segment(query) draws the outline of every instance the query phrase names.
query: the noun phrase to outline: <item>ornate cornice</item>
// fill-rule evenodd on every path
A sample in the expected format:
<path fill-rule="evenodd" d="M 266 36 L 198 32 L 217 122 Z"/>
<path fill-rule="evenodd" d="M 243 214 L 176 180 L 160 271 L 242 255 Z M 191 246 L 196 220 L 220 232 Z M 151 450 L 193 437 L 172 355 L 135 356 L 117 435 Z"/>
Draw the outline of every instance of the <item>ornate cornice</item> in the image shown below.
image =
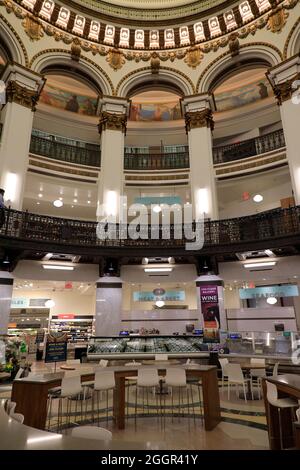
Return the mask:
<path fill-rule="evenodd" d="M 38 102 L 39 98 L 39 92 L 35 91 L 36 90 L 31 90 L 19 84 L 15 81 L 10 81 L 7 86 L 6 91 L 6 98 L 7 102 L 11 103 L 13 102 L 25 107 L 29 108 L 33 111 L 36 111 L 36 106 Z"/>
<path fill-rule="evenodd" d="M 108 130 L 113 130 L 120 131 L 126 134 L 127 122 L 127 118 L 125 114 L 119 114 L 111 113 L 106 111 L 102 111 L 100 115 L 100 119 L 99 121 L 98 128 L 100 135 L 103 131 Z"/>
<path fill-rule="evenodd" d="M 187 134 L 191 129 L 206 127 L 211 129 L 212 130 L 214 129 L 213 112 L 209 109 L 205 109 L 200 111 L 186 112 L 185 115 L 186 130 Z"/>
<path fill-rule="evenodd" d="M 300 72 L 296 74 L 292 78 L 280 84 L 275 84 L 270 81 L 273 91 L 275 97 L 277 101 L 278 105 L 282 105 L 282 103 L 292 98 L 293 93 L 300 87 L 295 87 L 295 81 L 299 81 L 300 84 Z"/>

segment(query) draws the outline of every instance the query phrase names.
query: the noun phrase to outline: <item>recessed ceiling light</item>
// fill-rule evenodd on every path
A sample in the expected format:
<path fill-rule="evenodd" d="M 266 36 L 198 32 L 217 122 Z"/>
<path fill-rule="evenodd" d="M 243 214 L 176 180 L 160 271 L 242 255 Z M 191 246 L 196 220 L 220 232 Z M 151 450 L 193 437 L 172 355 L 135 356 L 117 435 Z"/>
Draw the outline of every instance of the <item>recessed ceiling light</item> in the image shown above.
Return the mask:
<path fill-rule="evenodd" d="M 39 198 L 42 198 L 43 196 L 42 192 L 41 194 L 40 192 L 38 195 Z"/>
<path fill-rule="evenodd" d="M 271 305 L 275 305 L 277 302 L 277 298 L 273 296 L 271 296 L 267 298 L 267 303 Z"/>
<path fill-rule="evenodd" d="M 89 200 L 86 202 L 89 204 L 92 202 Z"/>
<path fill-rule="evenodd" d="M 257 203 L 259 203 L 263 201 L 263 196 L 261 194 L 257 194 L 253 196 L 253 201 Z"/>
<path fill-rule="evenodd" d="M 35 203 L 38 205 L 40 205 L 40 202 Z"/>
<path fill-rule="evenodd" d="M 156 213 L 160 213 L 162 209 L 161 208 L 159 205 L 156 205 L 153 207 L 153 211 Z"/>
<path fill-rule="evenodd" d="M 144 268 L 144 272 L 148 273 L 165 272 L 172 272 L 173 268 L 169 267 L 160 267 L 154 268 L 155 267 L 151 268 Z"/>
<path fill-rule="evenodd" d="M 73 202 L 76 203 L 79 201 L 75 198 L 74 200 L 73 198 Z"/>
<path fill-rule="evenodd" d="M 74 208 L 74 205 L 71 205 L 71 208 Z"/>
<path fill-rule="evenodd" d="M 62 200 L 58 199 L 54 201 L 53 204 L 55 207 L 59 208 L 63 206 L 63 204 Z"/>
<path fill-rule="evenodd" d="M 60 198 L 58 199 L 62 201 L 64 199 L 62 197 L 58 197 Z"/>
<path fill-rule="evenodd" d="M 246 268 L 252 268 L 265 267 L 269 267 L 274 266 L 276 265 L 276 261 L 268 261 L 264 262 L 261 262 L 247 263 L 243 265 L 245 269 Z"/>

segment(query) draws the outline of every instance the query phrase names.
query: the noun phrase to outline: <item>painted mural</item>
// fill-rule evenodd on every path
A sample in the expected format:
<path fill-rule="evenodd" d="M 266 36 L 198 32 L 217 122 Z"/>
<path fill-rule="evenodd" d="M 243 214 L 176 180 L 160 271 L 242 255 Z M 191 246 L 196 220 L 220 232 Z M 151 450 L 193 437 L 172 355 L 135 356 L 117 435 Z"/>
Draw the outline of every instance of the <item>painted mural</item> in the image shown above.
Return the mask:
<path fill-rule="evenodd" d="M 131 106 L 130 115 L 130 120 L 133 121 L 149 122 L 158 121 L 169 121 L 181 119 L 181 112 L 180 105 L 178 101 L 170 102 L 161 102 L 139 103 L 133 101 Z"/>
<path fill-rule="evenodd" d="M 229 91 L 219 93 L 215 92 L 215 99 L 217 111 L 221 112 L 244 106 L 266 98 L 272 94 L 271 87 L 267 79 L 263 77 L 261 80 L 233 89 Z"/>
<path fill-rule="evenodd" d="M 41 94 L 40 98 L 40 102 L 61 109 L 75 113 L 84 115 L 95 116 L 97 108 L 97 98 L 87 96 L 77 95 L 69 92 L 65 90 L 54 87 L 50 84 L 46 84 Z"/>

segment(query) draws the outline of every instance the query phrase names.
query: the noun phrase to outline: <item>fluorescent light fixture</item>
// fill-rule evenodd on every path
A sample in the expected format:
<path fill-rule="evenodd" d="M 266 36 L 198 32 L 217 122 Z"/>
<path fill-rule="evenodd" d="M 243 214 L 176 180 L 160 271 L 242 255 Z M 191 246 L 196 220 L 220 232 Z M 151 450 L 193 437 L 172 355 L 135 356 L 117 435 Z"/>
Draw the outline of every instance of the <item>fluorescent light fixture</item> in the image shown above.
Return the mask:
<path fill-rule="evenodd" d="M 144 268 L 144 272 L 148 273 L 165 272 L 172 272 L 173 268 L 169 267 L 155 267 L 151 268 Z"/>
<path fill-rule="evenodd" d="M 164 306 L 165 304 L 166 303 L 162 300 L 157 300 L 155 303 L 156 306 L 160 308 Z"/>
<path fill-rule="evenodd" d="M 63 206 L 63 201 L 59 199 L 58 199 L 54 201 L 53 204 L 55 207 L 59 208 Z"/>
<path fill-rule="evenodd" d="M 275 305 L 277 302 L 277 298 L 273 297 L 275 296 L 271 296 L 267 298 L 267 303 L 271 305 Z"/>
<path fill-rule="evenodd" d="M 276 261 L 265 261 L 265 262 L 247 263 L 243 264 L 244 268 L 253 268 L 264 267 L 268 267 L 275 266 L 276 265 Z"/>
<path fill-rule="evenodd" d="M 253 196 L 253 201 L 257 203 L 259 203 L 263 201 L 263 196 L 261 194 L 257 194 Z"/>
<path fill-rule="evenodd" d="M 42 265 L 44 269 L 53 270 L 65 270 L 70 271 L 74 270 L 74 268 L 73 266 L 59 265 L 48 264 L 44 264 Z"/>

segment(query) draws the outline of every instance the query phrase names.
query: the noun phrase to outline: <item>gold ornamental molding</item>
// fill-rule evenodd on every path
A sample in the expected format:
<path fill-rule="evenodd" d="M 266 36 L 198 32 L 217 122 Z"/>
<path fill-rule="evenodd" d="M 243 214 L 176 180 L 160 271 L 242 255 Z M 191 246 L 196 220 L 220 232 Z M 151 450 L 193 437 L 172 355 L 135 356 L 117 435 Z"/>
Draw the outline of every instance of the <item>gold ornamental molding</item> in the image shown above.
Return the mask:
<path fill-rule="evenodd" d="M 118 49 L 116 48 L 112 48 L 108 53 L 106 60 L 111 67 L 112 67 L 114 71 L 116 71 L 122 68 L 126 61 L 124 56 L 122 52 Z"/>
<path fill-rule="evenodd" d="M 33 90 L 29 90 L 28 88 L 22 86 L 15 81 L 10 81 L 6 88 L 6 98 L 7 102 L 11 103 L 13 102 L 25 107 L 30 108 L 33 112 L 36 111 L 36 106 L 38 102 L 39 98 L 39 93 Z"/>
<path fill-rule="evenodd" d="M 24 66 L 29 66 L 29 59 L 27 51 L 25 47 L 25 46 L 16 30 L 15 30 L 6 18 L 1 14 L 0 15 L 0 19 L 6 24 L 13 34 L 15 38 L 19 44 L 21 48 L 24 55 L 25 62 Z M 0 4 L 1 6 L 1 2 Z"/>
<path fill-rule="evenodd" d="M 98 126 L 99 133 L 101 134 L 103 131 L 108 130 L 120 131 L 126 134 L 127 122 L 127 118 L 125 114 L 119 114 L 111 113 L 106 111 L 102 111 L 100 115 L 100 118 Z"/>
<path fill-rule="evenodd" d="M 185 115 L 186 132 L 188 133 L 191 129 L 200 128 L 206 127 L 211 129 L 212 130 L 214 129 L 213 112 L 209 109 L 205 109 L 200 111 L 186 112 Z"/>
<path fill-rule="evenodd" d="M 289 44 L 293 34 L 296 29 L 300 23 L 300 16 L 294 24 L 289 33 L 285 43 L 283 53 L 284 59 L 287 59 L 288 57 L 287 53 Z"/>
<path fill-rule="evenodd" d="M 218 176 L 227 175 L 233 173 L 239 172 L 252 169 L 257 169 L 262 166 L 269 164 L 281 162 L 282 161 L 286 163 L 286 155 L 284 152 L 284 154 L 273 156 L 266 158 L 258 160 L 245 163 L 241 163 L 240 165 L 232 165 L 225 168 L 216 168 L 216 175 Z M 235 162 L 231 162 L 232 164 Z M 240 173 L 239 175 L 236 176 L 240 176 Z"/>
<path fill-rule="evenodd" d="M 22 25 L 26 33 L 32 41 L 36 41 L 40 39 L 44 36 L 44 32 L 41 20 L 37 17 L 33 15 L 28 14 L 22 21 Z"/>
<path fill-rule="evenodd" d="M 300 72 L 296 74 L 291 78 L 280 84 L 274 84 L 269 80 L 273 90 L 273 92 L 279 106 L 284 102 L 291 99 L 293 94 L 299 86 L 295 88 L 295 81 L 299 81 L 300 84 Z"/>
<path fill-rule="evenodd" d="M 274 33 L 280 33 L 285 25 L 289 14 L 282 6 L 279 7 L 274 9 L 270 15 L 267 24 L 267 29 L 272 31 Z"/>
<path fill-rule="evenodd" d="M 188 66 L 194 69 L 200 64 L 204 56 L 203 52 L 202 51 L 199 47 L 194 47 L 196 46 L 192 47 L 186 52 L 186 55 L 184 61 Z"/>

